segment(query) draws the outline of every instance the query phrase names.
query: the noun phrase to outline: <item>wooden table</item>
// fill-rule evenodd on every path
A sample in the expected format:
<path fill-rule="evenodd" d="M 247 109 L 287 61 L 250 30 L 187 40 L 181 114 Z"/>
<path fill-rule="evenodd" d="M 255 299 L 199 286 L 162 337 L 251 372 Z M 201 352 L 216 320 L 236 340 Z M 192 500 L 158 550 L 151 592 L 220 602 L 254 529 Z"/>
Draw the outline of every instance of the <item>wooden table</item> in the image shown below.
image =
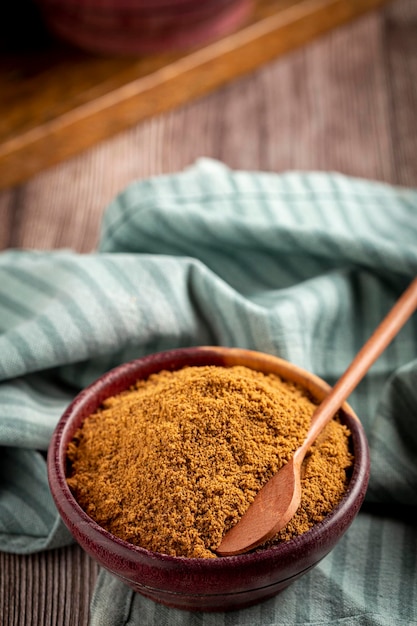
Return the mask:
<path fill-rule="evenodd" d="M 301 48 L 266 64 L 247 76 L 234 81 L 199 99 L 141 122 L 81 154 L 43 171 L 18 186 L 0 191 L 0 247 L 71 248 L 84 252 L 91 251 L 97 243 L 103 210 L 116 193 L 132 180 L 156 174 L 177 171 L 201 156 L 219 158 L 234 168 L 279 171 L 290 169 L 337 170 L 346 174 L 417 187 L 417 3 L 413 0 L 395 0 L 385 6 L 333 31 Z M 0 553 L 0 623 L 5 626 L 82 626 L 88 623 L 88 607 L 98 568 L 77 546 L 67 548 L 26 557 Z"/>
<path fill-rule="evenodd" d="M 181 105 L 255 69 L 282 54 L 372 9 L 386 4 L 388 0 L 253 0 L 254 11 L 237 30 L 195 49 L 122 57 L 92 55 L 58 41 L 48 34 L 39 15 L 37 29 L 34 25 L 21 35 L 21 18 L 18 14 L 15 30 L 8 38 L 12 42 L 0 58 L 0 189 L 25 181 L 42 169 L 72 156 L 96 143 L 151 116 Z M 28 48 L 26 41 L 31 35 L 33 42 Z M 29 3 L 34 0 L 15 0 L 19 3 Z"/>

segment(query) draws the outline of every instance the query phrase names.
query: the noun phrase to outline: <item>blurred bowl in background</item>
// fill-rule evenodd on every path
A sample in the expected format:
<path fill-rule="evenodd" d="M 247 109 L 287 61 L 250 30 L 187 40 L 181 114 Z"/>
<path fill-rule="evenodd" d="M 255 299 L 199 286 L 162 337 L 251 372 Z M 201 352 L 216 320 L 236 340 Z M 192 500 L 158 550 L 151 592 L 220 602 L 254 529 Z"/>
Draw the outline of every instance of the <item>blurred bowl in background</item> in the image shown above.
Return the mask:
<path fill-rule="evenodd" d="M 186 366 L 216 365 L 226 367 L 241 365 L 266 373 L 272 373 L 303 386 L 318 403 L 328 394 L 329 386 L 318 377 L 286 361 L 270 355 L 236 348 L 214 347 L 195 347 L 157 353 L 120 366 L 107 373 L 79 394 L 64 413 L 53 435 L 48 454 L 48 472 L 50 488 L 61 517 L 77 541 L 97 562 L 139 593 L 153 600 L 179 609 L 209 611 L 229 610 L 248 606 L 274 596 L 312 569 L 330 552 L 350 526 L 358 513 L 366 492 L 369 476 L 369 451 L 365 432 L 358 418 L 348 404 L 344 404 L 339 414 L 341 421 L 351 430 L 351 444 L 354 458 L 352 472 L 346 494 L 332 512 L 308 531 L 291 540 L 245 554 L 211 559 L 177 557 L 151 551 L 126 542 L 110 533 L 89 517 L 76 501 L 67 483 L 67 448 L 84 419 L 97 410 L 105 399 L 127 389 L 136 382 L 162 370 L 174 371 Z"/>
<path fill-rule="evenodd" d="M 56 36 L 76 46 L 95 53 L 126 54 L 151 53 L 186 49 L 198 46 L 220 37 L 236 29 L 245 22 L 252 12 L 253 0 L 51 0 L 37 0 L 47 26 Z"/>

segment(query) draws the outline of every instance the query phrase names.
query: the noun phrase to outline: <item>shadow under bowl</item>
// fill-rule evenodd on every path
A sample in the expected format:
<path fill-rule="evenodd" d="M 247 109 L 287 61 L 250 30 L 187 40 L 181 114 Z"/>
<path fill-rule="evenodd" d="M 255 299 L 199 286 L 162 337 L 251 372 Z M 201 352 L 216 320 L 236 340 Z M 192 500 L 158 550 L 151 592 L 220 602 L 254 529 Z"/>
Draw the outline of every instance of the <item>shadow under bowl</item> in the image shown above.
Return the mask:
<path fill-rule="evenodd" d="M 263 353 L 236 348 L 208 347 L 203 346 L 157 353 L 119 366 L 105 374 L 79 394 L 64 413 L 54 432 L 48 454 L 48 473 L 50 488 L 60 515 L 76 540 L 93 559 L 142 595 L 169 606 L 181 609 L 205 611 L 222 611 L 246 607 L 274 596 L 311 569 L 330 552 L 354 520 L 364 499 L 369 478 L 369 451 L 366 436 L 359 420 L 349 405 L 345 403 L 340 411 L 340 420 L 351 430 L 351 442 L 354 459 L 351 477 L 347 490 L 341 502 L 324 520 L 305 533 L 287 542 L 246 554 L 212 559 L 176 557 L 153 552 L 126 542 L 108 532 L 87 515 L 76 501 L 66 482 L 67 446 L 85 418 L 97 410 L 105 399 L 127 389 L 139 379 L 144 379 L 161 370 L 176 370 L 186 366 L 214 365 L 227 367 L 239 364 L 266 373 L 274 373 L 285 379 L 302 385 L 319 403 L 329 391 L 329 386 L 320 378 L 279 358 Z"/>

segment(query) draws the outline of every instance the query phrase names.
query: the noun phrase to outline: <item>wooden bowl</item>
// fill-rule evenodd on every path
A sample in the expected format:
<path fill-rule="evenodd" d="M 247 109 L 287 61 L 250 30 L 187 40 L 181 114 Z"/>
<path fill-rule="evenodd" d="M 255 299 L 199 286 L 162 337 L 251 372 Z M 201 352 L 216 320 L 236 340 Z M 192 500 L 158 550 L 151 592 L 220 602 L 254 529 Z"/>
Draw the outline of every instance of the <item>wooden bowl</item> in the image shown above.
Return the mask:
<path fill-rule="evenodd" d="M 321 522 L 305 533 L 287 542 L 243 555 L 211 559 L 176 557 L 148 551 L 117 538 L 101 527 L 85 513 L 77 503 L 66 482 L 66 447 L 85 418 L 99 408 L 103 400 L 128 388 L 138 379 L 144 379 L 161 370 L 176 370 L 188 365 L 195 366 L 212 365 L 225 366 L 242 365 L 266 373 L 275 373 L 285 379 L 301 384 L 320 402 L 330 388 L 323 380 L 281 359 L 262 353 L 234 348 L 212 347 L 196 347 L 162 352 L 124 364 L 107 373 L 79 394 L 67 409 L 58 424 L 52 438 L 48 454 L 48 473 L 51 492 L 62 518 L 78 543 L 101 565 L 142 595 L 167 605 L 182 609 L 206 611 L 227 610 L 245 607 L 273 596 L 313 568 L 332 549 L 349 527 L 356 516 L 364 498 L 369 478 L 369 453 L 367 441 L 362 425 L 348 403 L 340 410 L 341 420 L 351 431 L 354 459 L 352 475 L 345 495 L 337 507 Z"/>

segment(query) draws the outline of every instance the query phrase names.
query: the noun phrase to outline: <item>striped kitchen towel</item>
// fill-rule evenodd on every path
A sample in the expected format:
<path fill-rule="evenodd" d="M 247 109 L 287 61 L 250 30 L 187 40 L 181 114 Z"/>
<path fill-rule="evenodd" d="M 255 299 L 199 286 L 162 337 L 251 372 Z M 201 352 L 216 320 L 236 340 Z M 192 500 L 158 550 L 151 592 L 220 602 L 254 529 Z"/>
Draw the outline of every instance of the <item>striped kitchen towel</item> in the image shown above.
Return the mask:
<path fill-rule="evenodd" d="M 116 364 L 153 352 L 176 347 L 209 344 L 245 347 L 279 355 L 334 383 L 384 315 L 417 272 L 417 191 L 328 173 L 263 173 L 235 172 L 215 161 L 203 159 L 180 174 L 158 177 L 132 184 L 111 203 L 103 219 L 99 250 L 86 256 L 69 251 L 6 251 L 0 255 L 0 535 L 0 549 L 23 554 L 67 544 L 71 538 L 59 520 L 48 490 L 44 454 L 58 418 L 77 391 Z M 187 613 L 165 608 L 136 595 L 105 572 L 100 573 L 92 604 L 91 625 L 244 625 L 287 626 L 291 624 L 328 625 L 416 626 L 417 615 L 417 316 L 412 317 L 349 399 L 365 427 L 370 441 L 372 468 L 368 494 L 362 512 L 337 547 L 311 572 L 274 599 L 251 608 L 228 614 Z"/>

